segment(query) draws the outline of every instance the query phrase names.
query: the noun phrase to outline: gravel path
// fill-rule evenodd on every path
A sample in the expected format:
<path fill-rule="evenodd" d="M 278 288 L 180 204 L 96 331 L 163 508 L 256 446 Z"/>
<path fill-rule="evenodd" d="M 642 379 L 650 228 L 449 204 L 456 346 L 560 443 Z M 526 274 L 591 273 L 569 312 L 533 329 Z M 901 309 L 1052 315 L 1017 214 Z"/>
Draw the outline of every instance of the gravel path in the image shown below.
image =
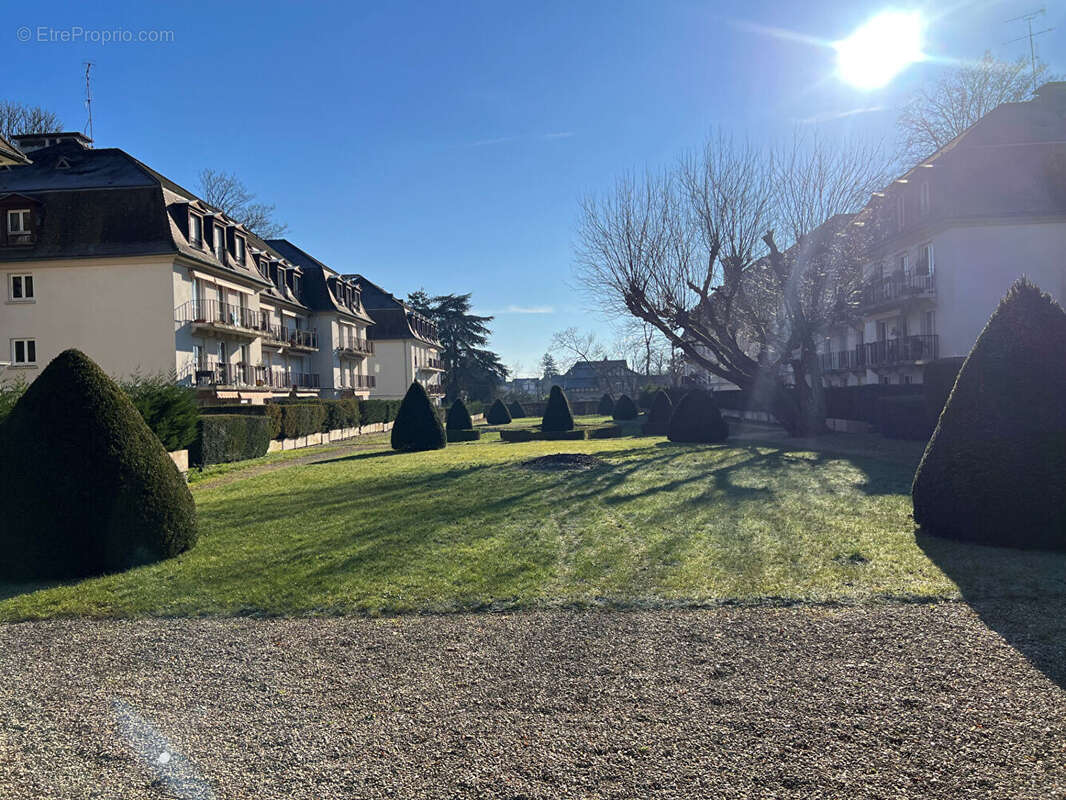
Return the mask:
<path fill-rule="evenodd" d="M 0 798 L 328 798 L 381 797 L 512 798 L 1049 798 L 1066 796 L 1066 693 L 993 632 L 964 604 L 854 608 L 731 609 L 634 613 L 543 613 L 380 619 L 66 621 L 0 626 Z M 1041 646 L 1043 658 L 1063 658 L 1062 637 Z"/>

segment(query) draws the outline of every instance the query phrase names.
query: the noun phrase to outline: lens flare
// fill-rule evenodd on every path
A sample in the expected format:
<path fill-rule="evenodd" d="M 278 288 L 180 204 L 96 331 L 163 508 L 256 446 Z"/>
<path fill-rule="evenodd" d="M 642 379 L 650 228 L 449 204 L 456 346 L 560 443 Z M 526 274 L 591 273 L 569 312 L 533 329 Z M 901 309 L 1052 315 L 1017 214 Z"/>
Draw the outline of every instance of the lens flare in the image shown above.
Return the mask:
<path fill-rule="evenodd" d="M 834 44 L 837 54 L 837 70 L 842 80 L 860 89 L 876 89 L 884 86 L 910 64 L 923 60 L 922 46 L 924 22 L 920 12 L 885 11 L 869 20 L 847 38 Z"/>

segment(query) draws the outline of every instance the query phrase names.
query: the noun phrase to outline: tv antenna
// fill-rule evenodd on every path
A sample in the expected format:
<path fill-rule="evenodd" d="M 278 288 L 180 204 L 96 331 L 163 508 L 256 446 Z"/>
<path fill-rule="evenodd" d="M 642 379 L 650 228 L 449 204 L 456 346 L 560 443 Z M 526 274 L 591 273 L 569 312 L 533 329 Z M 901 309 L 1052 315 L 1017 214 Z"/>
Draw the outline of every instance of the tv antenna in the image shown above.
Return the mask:
<path fill-rule="evenodd" d="M 91 70 L 94 65 L 94 62 L 84 61 L 85 71 L 85 104 L 87 112 L 87 123 L 84 131 L 90 140 L 93 140 L 93 126 L 92 109 L 91 105 L 92 101 L 91 86 Z"/>
<path fill-rule="evenodd" d="M 1033 30 L 1033 21 L 1047 12 L 1043 7 L 1035 11 L 1005 21 L 1008 23 L 1018 21 L 1025 21 L 1028 27 L 1028 31 L 1027 35 L 1005 42 L 1004 44 L 1010 44 L 1028 39 L 1030 48 L 1031 65 L 1032 73 L 1033 92 L 1035 93 L 1037 89 L 1037 71 L 1035 55 L 1035 46 L 1034 41 L 1036 37 L 1055 30 L 1051 27 L 1035 32 Z"/>

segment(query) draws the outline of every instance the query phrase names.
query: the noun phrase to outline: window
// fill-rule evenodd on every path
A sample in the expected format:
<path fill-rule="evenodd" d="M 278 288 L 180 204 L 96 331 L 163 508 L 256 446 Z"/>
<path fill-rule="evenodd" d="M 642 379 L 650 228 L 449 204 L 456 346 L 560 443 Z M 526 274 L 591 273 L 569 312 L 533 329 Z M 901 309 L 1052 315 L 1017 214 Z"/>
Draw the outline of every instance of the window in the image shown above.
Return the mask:
<path fill-rule="evenodd" d="M 217 260 L 225 262 L 225 229 L 216 224 L 213 228 L 213 234 L 214 250 Z"/>
<path fill-rule="evenodd" d="M 896 212 L 897 230 L 902 231 L 905 224 L 905 203 L 903 194 L 898 194 L 896 198 Z"/>
<path fill-rule="evenodd" d="M 31 300 L 35 298 L 33 276 L 32 274 L 13 274 L 9 276 L 9 300 L 20 301 Z"/>
<path fill-rule="evenodd" d="M 919 249 L 919 255 L 917 267 L 917 274 L 922 275 L 932 275 L 934 267 L 933 252 L 932 243 L 923 245 Z"/>
<path fill-rule="evenodd" d="M 16 339 L 12 341 L 12 363 L 15 365 L 32 365 L 36 364 L 36 344 L 35 339 Z"/>
<path fill-rule="evenodd" d="M 201 344 L 193 344 L 192 350 L 192 354 L 194 366 L 195 369 L 203 369 L 205 362 L 203 348 Z"/>
<path fill-rule="evenodd" d="M 301 298 L 301 281 L 299 277 L 294 274 L 292 280 L 292 286 L 294 297 Z"/>
<path fill-rule="evenodd" d="M 886 385 L 890 385 L 891 383 L 891 377 L 889 376 L 882 376 L 880 380 L 881 384 Z"/>
<path fill-rule="evenodd" d="M 908 274 L 909 262 L 908 255 L 904 253 L 897 256 L 896 265 L 897 273 L 902 274 Z"/>
<path fill-rule="evenodd" d="M 8 234 L 15 235 L 28 234 L 31 232 L 30 225 L 30 209 L 14 209 L 7 212 L 7 216 Z"/>
<path fill-rule="evenodd" d="M 235 260 L 241 265 L 245 264 L 245 238 L 236 234 L 235 239 Z"/>
<path fill-rule="evenodd" d="M 200 216 L 194 213 L 190 212 L 189 217 L 189 241 L 194 246 L 199 248 L 202 244 L 202 220 Z"/>
<path fill-rule="evenodd" d="M 928 182 L 923 182 L 920 187 L 919 206 L 919 212 L 920 216 L 924 217 L 928 215 L 930 211 L 930 187 Z"/>
<path fill-rule="evenodd" d="M 931 310 L 925 312 L 922 317 L 922 334 L 926 336 L 930 336 L 935 334 L 935 311 Z"/>

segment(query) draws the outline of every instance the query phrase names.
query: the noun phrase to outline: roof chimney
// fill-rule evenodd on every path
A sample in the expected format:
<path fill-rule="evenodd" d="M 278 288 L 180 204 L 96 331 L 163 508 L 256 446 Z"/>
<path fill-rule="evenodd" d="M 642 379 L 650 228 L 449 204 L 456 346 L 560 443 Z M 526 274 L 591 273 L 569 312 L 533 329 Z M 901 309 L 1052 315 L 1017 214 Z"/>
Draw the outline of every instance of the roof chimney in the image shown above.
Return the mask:
<path fill-rule="evenodd" d="M 49 133 L 20 134 L 10 137 L 23 153 L 27 153 L 64 142 L 73 142 L 85 149 L 91 148 L 93 141 L 80 132 L 53 132 Z"/>

